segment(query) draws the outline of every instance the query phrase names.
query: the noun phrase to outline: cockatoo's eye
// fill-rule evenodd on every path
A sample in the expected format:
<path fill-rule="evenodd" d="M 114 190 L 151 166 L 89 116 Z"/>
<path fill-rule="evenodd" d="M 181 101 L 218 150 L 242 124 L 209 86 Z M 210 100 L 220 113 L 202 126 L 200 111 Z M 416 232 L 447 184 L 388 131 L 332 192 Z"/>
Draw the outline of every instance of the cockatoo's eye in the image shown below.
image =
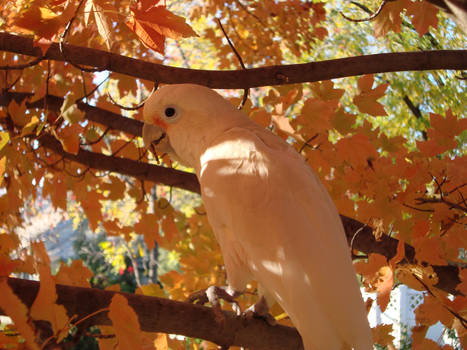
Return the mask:
<path fill-rule="evenodd" d="M 167 107 L 165 110 L 165 116 L 170 118 L 171 117 L 175 116 L 176 112 L 174 108 L 172 107 Z"/>
<path fill-rule="evenodd" d="M 163 113 L 163 119 L 165 119 L 168 123 L 175 121 L 177 118 L 178 120 L 178 112 L 176 108 L 172 106 L 166 106 Z"/>

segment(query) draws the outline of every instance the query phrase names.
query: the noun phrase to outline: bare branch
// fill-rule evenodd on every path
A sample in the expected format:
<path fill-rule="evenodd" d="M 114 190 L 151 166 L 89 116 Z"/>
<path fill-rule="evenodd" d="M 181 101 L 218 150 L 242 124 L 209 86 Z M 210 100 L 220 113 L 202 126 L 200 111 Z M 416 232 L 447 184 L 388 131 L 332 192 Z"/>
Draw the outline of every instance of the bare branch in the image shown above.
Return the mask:
<path fill-rule="evenodd" d="M 68 56 L 73 59 L 74 63 L 95 67 L 99 70 L 107 70 L 139 78 L 167 84 L 184 83 L 196 83 L 213 88 L 228 89 L 242 89 L 254 87 L 280 85 L 318 81 L 374 73 L 404 71 L 417 71 L 443 69 L 467 70 L 467 50 L 440 50 L 420 52 L 412 52 L 377 54 L 301 64 L 262 67 L 243 70 L 216 71 L 212 70 L 198 70 L 170 67 L 122 56 L 105 51 L 71 45 L 64 45 Z M 6 33 L 0 33 L 0 50 L 38 57 L 42 56 L 40 49 L 33 46 L 33 39 Z M 55 42 L 50 47 L 44 58 L 62 61 L 66 60 Z"/>

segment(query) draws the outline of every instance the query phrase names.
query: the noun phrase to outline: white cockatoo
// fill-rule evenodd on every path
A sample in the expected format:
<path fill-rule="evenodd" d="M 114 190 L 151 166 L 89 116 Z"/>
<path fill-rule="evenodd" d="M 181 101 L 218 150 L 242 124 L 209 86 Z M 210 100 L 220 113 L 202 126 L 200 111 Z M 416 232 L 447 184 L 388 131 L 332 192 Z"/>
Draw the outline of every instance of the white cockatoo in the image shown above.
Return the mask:
<path fill-rule="evenodd" d="M 317 176 L 297 152 L 278 136 L 258 125 L 216 92 L 206 87 L 190 84 L 166 85 L 154 92 L 145 103 L 143 137 L 145 144 L 155 146 L 157 152 L 165 153 L 181 163 L 194 169 L 200 182 L 202 197 L 209 220 L 222 251 L 230 290 L 241 292 L 252 278 L 258 282 L 261 295 L 259 305 L 270 304 L 274 299 L 285 310 L 300 333 L 306 350 L 341 350 L 345 349 L 372 350 L 372 337 L 342 224 L 335 206 L 325 188 Z"/>

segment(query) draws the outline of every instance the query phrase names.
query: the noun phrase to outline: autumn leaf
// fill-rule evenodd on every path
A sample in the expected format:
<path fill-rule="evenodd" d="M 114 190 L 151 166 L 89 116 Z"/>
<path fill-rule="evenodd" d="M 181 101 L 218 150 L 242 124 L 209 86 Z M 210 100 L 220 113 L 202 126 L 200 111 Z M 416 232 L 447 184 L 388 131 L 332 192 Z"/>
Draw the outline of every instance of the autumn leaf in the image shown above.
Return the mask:
<path fill-rule="evenodd" d="M 5 278 L 0 278 L 0 307 L 13 321 L 17 329 L 25 339 L 28 347 L 34 350 L 39 350 L 39 346 L 35 341 L 35 336 L 33 328 L 29 322 L 28 311 L 26 307 L 16 295 L 12 291 Z"/>
<path fill-rule="evenodd" d="M 62 145 L 64 150 L 69 153 L 74 154 L 78 154 L 80 147 L 80 135 L 83 129 L 81 125 L 77 123 L 65 126 L 58 134 L 58 138 Z"/>
<path fill-rule="evenodd" d="M 386 2 L 382 10 L 379 14 L 373 21 L 374 25 L 374 33 L 375 37 L 380 37 L 384 36 L 391 31 L 398 33 L 401 31 L 401 26 L 402 22 L 401 13 L 407 6 L 410 1 L 406 0 L 398 0 L 394 1 Z"/>
<path fill-rule="evenodd" d="M 110 304 L 108 316 L 112 322 L 118 342 L 119 349 L 142 349 L 142 343 L 140 325 L 135 311 L 129 306 L 126 298 L 122 295 L 116 294 L 112 299 Z"/>
<path fill-rule="evenodd" d="M 414 2 L 409 2 L 409 5 L 407 7 L 407 15 L 413 16 L 412 23 L 415 28 L 421 37 L 429 31 L 429 26 L 432 26 L 433 28 L 437 28 L 438 22 L 438 18 L 437 16 L 439 9 L 428 1 L 424 0 L 420 1 L 418 0 Z"/>
<path fill-rule="evenodd" d="M 3 148 L 7 145 L 10 139 L 10 136 L 8 132 L 0 132 L 0 152 L 1 152 Z"/>
<path fill-rule="evenodd" d="M 382 346 L 392 346 L 393 344 L 394 338 L 395 337 L 390 334 L 393 330 L 392 325 L 390 324 L 380 324 L 375 327 L 371 329 L 374 343 L 378 344 Z"/>
<path fill-rule="evenodd" d="M 56 283 L 61 284 L 73 286 L 85 287 L 90 288 L 91 286 L 89 280 L 93 275 L 92 271 L 84 265 L 82 260 L 73 260 L 69 266 L 61 262 L 59 270 L 55 277 Z"/>
<path fill-rule="evenodd" d="M 85 24 L 88 25 L 91 14 L 93 16 L 97 26 L 98 32 L 104 40 L 104 42 L 109 50 L 110 50 L 113 43 L 112 35 L 112 23 L 109 17 L 110 14 L 117 13 L 117 10 L 110 4 L 106 1 L 98 0 L 87 0 L 84 10 L 85 16 Z"/>
<path fill-rule="evenodd" d="M 370 142 L 370 141 L 366 135 L 356 134 L 352 136 L 340 139 L 336 145 L 336 148 L 342 158 L 347 162 L 354 165 L 367 165 L 369 159 L 375 159 L 378 155 L 376 149 Z"/>
<path fill-rule="evenodd" d="M 372 89 L 374 78 L 372 74 L 361 77 L 358 81 L 358 86 L 359 94 L 354 97 L 353 101 L 358 108 L 361 113 L 365 113 L 369 114 L 373 116 L 383 116 L 387 115 L 383 105 L 376 101 L 383 96 L 389 84 L 382 84 L 378 86 L 374 89 Z"/>
<path fill-rule="evenodd" d="M 40 286 L 39 291 L 31 307 L 30 312 L 31 317 L 37 320 L 46 320 L 50 323 L 58 341 L 61 341 L 67 334 L 68 316 L 64 306 L 56 304 L 57 297 L 55 279 L 51 274 L 50 265 L 50 261 L 43 242 L 32 242 L 31 248 L 35 257 L 36 270 L 39 274 L 40 280 Z"/>
<path fill-rule="evenodd" d="M 10 115 L 15 125 L 20 126 L 18 127 L 23 127 L 28 123 L 29 117 L 26 113 L 26 106 L 25 101 L 22 101 L 21 104 L 16 103 L 16 102 L 13 98 L 8 106 L 8 112 Z"/>
<path fill-rule="evenodd" d="M 462 282 L 457 285 L 456 289 L 465 295 L 467 295 L 467 268 L 463 268 L 465 269 L 461 269 L 459 273 L 459 277 L 461 281 Z"/>
<path fill-rule="evenodd" d="M 163 54 L 165 47 L 165 37 L 169 37 L 178 40 L 183 37 L 198 36 L 189 25 L 185 23 L 185 19 L 174 14 L 167 10 L 166 10 L 165 6 L 156 6 L 140 9 L 134 5 L 130 7 L 132 15 L 126 24 L 140 39 L 147 47 Z"/>
<path fill-rule="evenodd" d="M 389 302 L 391 290 L 394 282 L 393 277 L 393 272 L 387 261 L 386 257 L 379 254 L 370 254 L 367 262 L 358 262 L 354 264 L 356 272 L 362 275 L 363 279 L 363 283 L 367 291 L 375 291 L 378 293 L 377 300 L 380 310 L 384 312 Z"/>
<path fill-rule="evenodd" d="M 78 108 L 76 103 L 77 99 L 77 92 L 72 91 L 65 96 L 64 101 L 61 107 L 60 111 L 60 115 L 67 120 L 72 124 L 82 120 L 85 114 L 83 111 Z"/>
<path fill-rule="evenodd" d="M 448 328 L 451 328 L 454 317 L 441 302 L 443 301 L 431 295 L 424 295 L 424 302 L 417 307 L 414 312 L 416 317 L 416 321 L 418 325 L 430 326 L 437 323 L 439 321 Z"/>
<path fill-rule="evenodd" d="M 352 126 L 353 126 L 355 122 L 355 116 L 356 115 L 345 112 L 343 108 L 339 108 L 335 113 L 331 121 L 332 127 L 337 130 L 337 131 L 343 135 L 345 135 L 352 131 Z"/>
<path fill-rule="evenodd" d="M 160 239 L 159 234 L 159 224 L 158 222 L 159 218 L 154 214 L 142 214 L 139 220 L 134 226 L 134 230 L 138 233 L 142 233 L 144 236 L 144 240 L 148 249 L 150 250 L 154 248 L 156 242 Z"/>

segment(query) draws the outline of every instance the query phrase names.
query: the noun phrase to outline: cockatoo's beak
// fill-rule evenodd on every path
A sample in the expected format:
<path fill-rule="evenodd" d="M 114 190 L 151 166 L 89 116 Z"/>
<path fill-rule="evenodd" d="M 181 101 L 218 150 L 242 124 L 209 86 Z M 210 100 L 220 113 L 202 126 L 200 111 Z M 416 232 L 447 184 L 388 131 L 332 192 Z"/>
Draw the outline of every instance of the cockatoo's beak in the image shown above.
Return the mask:
<path fill-rule="evenodd" d="M 173 153 L 173 150 L 171 146 L 167 135 L 165 130 L 161 127 L 157 125 L 152 124 L 144 123 L 142 133 L 143 140 L 145 148 L 151 148 L 153 145 L 154 150 L 162 154 L 165 153 Z"/>

